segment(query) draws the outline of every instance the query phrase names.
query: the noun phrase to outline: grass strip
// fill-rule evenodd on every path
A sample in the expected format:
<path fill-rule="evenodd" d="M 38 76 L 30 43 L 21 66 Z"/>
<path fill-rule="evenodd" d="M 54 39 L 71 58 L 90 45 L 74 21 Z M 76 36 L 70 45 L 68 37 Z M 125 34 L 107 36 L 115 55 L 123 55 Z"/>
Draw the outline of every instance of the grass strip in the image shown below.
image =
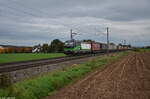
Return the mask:
<path fill-rule="evenodd" d="M 123 56 L 127 54 L 126 52 L 120 52 L 122 53 L 117 53 L 114 55 L 107 56 L 100 58 L 94 59 L 85 63 L 73 66 L 66 68 L 62 69 L 64 70 L 59 70 L 49 73 L 27 80 L 16 83 L 9 87 L 3 88 L 0 89 L 0 97 L 16 97 L 16 99 L 39 99 L 41 98 L 49 95 L 61 88 L 79 79 L 89 72 L 90 72 L 96 69 L 104 66 L 112 61 L 116 60 Z"/>
<path fill-rule="evenodd" d="M 17 53 L 13 54 L 0 54 L 0 63 L 6 63 L 15 62 L 24 61 L 33 60 L 42 59 L 53 58 L 67 56 L 65 54 L 61 53 Z"/>
<path fill-rule="evenodd" d="M 150 52 L 150 48 L 137 48 L 133 49 L 133 51 L 138 52 Z"/>

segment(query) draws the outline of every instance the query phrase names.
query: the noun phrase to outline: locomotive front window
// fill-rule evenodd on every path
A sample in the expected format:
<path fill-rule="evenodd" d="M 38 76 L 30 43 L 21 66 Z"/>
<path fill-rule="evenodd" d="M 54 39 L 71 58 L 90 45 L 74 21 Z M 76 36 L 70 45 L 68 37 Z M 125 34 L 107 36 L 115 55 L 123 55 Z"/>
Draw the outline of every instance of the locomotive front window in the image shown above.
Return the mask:
<path fill-rule="evenodd" d="M 66 42 L 65 45 L 68 46 L 73 46 L 75 44 L 72 42 Z"/>

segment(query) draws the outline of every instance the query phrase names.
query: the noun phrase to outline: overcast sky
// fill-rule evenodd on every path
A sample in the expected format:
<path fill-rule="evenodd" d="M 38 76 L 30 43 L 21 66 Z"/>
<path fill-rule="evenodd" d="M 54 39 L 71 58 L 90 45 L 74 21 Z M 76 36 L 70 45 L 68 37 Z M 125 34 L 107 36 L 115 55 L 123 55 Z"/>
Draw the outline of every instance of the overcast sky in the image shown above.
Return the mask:
<path fill-rule="evenodd" d="M 29 45 L 33 45 L 45 43 L 50 43 L 52 40 L 57 38 L 63 41 L 70 39 L 70 29 L 72 28 L 74 32 L 79 33 L 74 38 L 80 40 L 85 39 L 90 39 L 101 42 L 106 42 L 106 27 L 109 27 L 110 33 L 110 38 L 111 42 L 118 43 L 123 43 L 123 39 L 127 41 L 127 44 L 131 44 L 135 46 L 139 46 L 150 45 L 150 0 L 0 0 L 0 44 L 23 45 L 27 46 Z"/>

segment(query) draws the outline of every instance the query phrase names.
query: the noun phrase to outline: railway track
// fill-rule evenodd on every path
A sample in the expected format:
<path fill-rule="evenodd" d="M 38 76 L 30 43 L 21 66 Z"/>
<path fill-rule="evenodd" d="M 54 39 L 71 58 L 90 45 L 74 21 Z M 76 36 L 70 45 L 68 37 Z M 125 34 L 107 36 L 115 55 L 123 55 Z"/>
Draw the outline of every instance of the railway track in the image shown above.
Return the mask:
<path fill-rule="evenodd" d="M 31 61 L 19 62 L 12 63 L 0 64 L 0 73 L 10 72 L 18 70 L 25 69 L 33 67 L 36 67 L 44 65 L 53 64 L 59 63 L 67 61 L 80 59 L 83 58 L 92 57 L 100 55 L 104 55 L 104 53 L 100 53 L 102 54 L 91 54 L 79 56 L 69 56 L 57 58 L 47 59 L 35 60 Z"/>

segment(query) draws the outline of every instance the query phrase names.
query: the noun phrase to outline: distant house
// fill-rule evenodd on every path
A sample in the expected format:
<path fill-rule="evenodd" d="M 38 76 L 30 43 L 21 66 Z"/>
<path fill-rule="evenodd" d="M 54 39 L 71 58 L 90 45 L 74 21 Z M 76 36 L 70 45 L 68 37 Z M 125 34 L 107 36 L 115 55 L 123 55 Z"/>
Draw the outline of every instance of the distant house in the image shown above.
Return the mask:
<path fill-rule="evenodd" d="M 0 49 L 4 49 L 1 45 L 0 48 Z"/>
<path fill-rule="evenodd" d="M 117 50 L 117 45 L 116 45 L 113 43 L 109 43 L 109 49 L 115 50 L 116 48 Z"/>
<path fill-rule="evenodd" d="M 32 48 L 32 53 L 37 53 L 41 52 L 42 48 L 41 45 L 37 45 Z"/>

